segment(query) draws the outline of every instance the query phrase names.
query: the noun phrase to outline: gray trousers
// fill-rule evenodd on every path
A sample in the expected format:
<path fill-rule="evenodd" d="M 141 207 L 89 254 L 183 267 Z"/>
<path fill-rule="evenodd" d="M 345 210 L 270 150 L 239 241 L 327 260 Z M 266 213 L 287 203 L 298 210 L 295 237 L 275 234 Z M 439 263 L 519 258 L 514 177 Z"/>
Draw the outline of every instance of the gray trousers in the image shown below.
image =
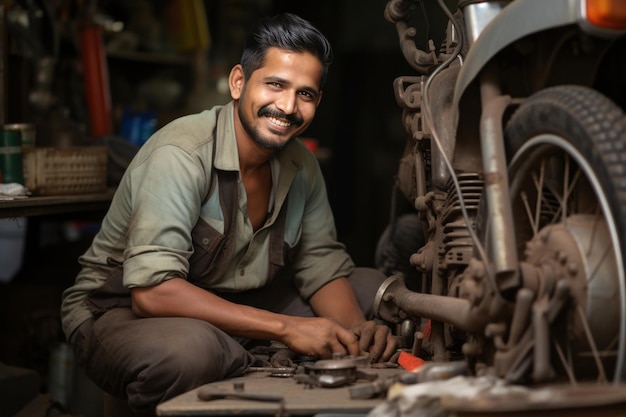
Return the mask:
<path fill-rule="evenodd" d="M 207 383 L 241 375 L 256 359 L 235 339 L 209 323 L 197 319 L 172 317 L 154 318 L 139 318 L 126 308 L 109 310 L 97 319 L 84 322 L 70 337 L 77 361 L 88 377 L 106 392 L 116 397 L 127 399 L 130 408 L 136 411 L 149 411 L 165 400 Z M 313 317 L 314 313 L 306 302 L 300 298 L 292 285 L 279 282 L 266 288 L 226 297 L 232 301 L 294 316 Z M 353 274 L 348 278 L 367 317 L 370 318 L 372 302 L 378 288 L 385 278 L 384 274 L 374 269 L 356 268 Z"/>

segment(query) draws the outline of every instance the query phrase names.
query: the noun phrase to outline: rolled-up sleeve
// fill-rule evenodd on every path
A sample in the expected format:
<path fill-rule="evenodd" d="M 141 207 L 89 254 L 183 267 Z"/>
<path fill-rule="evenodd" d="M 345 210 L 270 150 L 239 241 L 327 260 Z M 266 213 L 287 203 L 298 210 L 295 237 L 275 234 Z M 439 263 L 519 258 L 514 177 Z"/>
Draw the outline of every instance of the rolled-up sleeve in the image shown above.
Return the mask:
<path fill-rule="evenodd" d="M 129 287 L 154 285 L 173 277 L 186 277 L 189 269 L 188 259 L 191 254 L 191 231 L 196 223 L 202 203 L 202 196 L 206 188 L 205 181 L 206 174 L 198 159 L 184 150 L 172 145 L 157 147 L 143 162 L 135 166 L 129 174 L 129 206 L 133 208 L 128 228 L 126 247 L 124 255 L 124 284 Z"/>

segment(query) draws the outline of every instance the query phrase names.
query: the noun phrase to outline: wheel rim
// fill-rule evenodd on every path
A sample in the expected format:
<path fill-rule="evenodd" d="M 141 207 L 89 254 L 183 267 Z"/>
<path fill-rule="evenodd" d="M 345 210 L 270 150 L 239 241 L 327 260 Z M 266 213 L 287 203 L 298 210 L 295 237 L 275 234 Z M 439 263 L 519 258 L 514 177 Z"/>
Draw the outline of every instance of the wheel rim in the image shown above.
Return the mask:
<path fill-rule="evenodd" d="M 580 213 L 570 207 L 576 205 L 575 199 L 580 199 L 582 190 L 592 191 L 597 211 L 601 216 L 611 243 L 616 278 L 612 281 L 618 293 L 619 323 L 618 327 L 617 348 L 613 380 L 616 384 L 621 381 L 624 371 L 624 357 L 626 345 L 626 291 L 624 265 L 618 230 L 609 203 L 593 168 L 582 154 L 564 138 L 550 134 L 544 134 L 533 137 L 524 144 L 515 155 L 510 165 L 511 181 L 511 193 L 513 201 L 522 200 L 524 207 L 515 208 L 523 211 L 525 218 L 521 220 L 516 215 L 516 234 L 518 231 L 519 221 L 523 221 L 527 230 L 534 238 L 544 227 L 560 223 L 566 223 L 569 217 Z M 549 168 L 553 174 L 556 169 L 562 169 L 561 190 L 549 184 L 550 180 L 545 173 Z M 542 212 L 556 196 L 557 210 L 547 224 L 541 216 Z M 536 198 L 533 204 L 529 204 L 523 193 L 528 189 L 533 189 L 540 198 Z M 584 227 L 574 227 L 570 232 L 575 239 L 585 234 Z M 560 161 L 562 166 L 558 168 L 558 160 L 557 156 L 567 156 Z M 518 241 L 529 241 L 517 236 Z M 596 259 L 587 259 L 587 261 L 599 261 Z M 594 206 L 586 202 L 585 206 Z M 592 281 L 587 277 L 587 283 Z M 579 173 L 572 176 L 572 172 Z"/>

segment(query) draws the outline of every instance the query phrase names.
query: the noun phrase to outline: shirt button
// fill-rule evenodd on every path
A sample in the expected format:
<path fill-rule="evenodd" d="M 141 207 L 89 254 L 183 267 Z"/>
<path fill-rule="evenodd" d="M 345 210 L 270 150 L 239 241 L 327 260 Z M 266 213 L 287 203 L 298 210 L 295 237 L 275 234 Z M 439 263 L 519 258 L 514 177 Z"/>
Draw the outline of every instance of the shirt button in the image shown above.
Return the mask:
<path fill-rule="evenodd" d="M 209 238 L 206 238 L 206 237 L 202 239 L 202 244 L 204 245 L 208 245 L 209 243 Z"/>
<path fill-rule="evenodd" d="M 243 276 L 245 275 L 245 270 L 243 269 L 240 270 L 240 275 Z"/>

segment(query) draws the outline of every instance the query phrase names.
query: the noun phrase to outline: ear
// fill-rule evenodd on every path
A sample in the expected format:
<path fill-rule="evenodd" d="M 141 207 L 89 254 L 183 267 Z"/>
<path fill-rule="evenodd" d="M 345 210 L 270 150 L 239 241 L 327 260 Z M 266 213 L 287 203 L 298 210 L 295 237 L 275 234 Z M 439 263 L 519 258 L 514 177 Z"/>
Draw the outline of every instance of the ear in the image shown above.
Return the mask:
<path fill-rule="evenodd" d="M 323 92 L 321 89 L 318 94 L 317 102 L 316 104 L 316 108 L 318 107 L 322 99 L 323 93 Z"/>
<path fill-rule="evenodd" d="M 237 64 L 232 68 L 228 78 L 230 92 L 232 99 L 237 100 L 240 98 L 243 88 L 245 81 L 243 70 L 241 65 Z"/>

